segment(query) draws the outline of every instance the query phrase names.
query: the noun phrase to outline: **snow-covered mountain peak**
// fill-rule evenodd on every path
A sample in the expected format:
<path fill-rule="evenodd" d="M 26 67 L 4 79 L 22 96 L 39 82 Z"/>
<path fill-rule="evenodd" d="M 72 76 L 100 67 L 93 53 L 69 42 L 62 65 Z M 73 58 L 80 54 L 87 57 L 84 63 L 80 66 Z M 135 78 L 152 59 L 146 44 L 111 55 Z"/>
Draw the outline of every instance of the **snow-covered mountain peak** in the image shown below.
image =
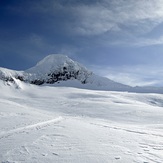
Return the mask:
<path fill-rule="evenodd" d="M 67 62 L 73 62 L 71 63 L 75 62 L 71 60 L 68 56 L 60 54 L 53 54 L 46 56 L 46 57 L 37 63 L 36 66 L 40 66 L 44 65 L 47 66 L 47 64 L 51 66 L 54 65 L 62 65 L 66 63 Z"/>
<path fill-rule="evenodd" d="M 58 54 L 53 54 L 49 55 L 37 63 L 36 66 L 33 67 L 25 71 L 29 73 L 44 74 L 50 73 L 58 71 L 86 71 L 84 72 L 88 71 L 85 67 L 81 65 L 77 62 L 74 61 L 67 56 L 66 55 Z"/>
<path fill-rule="evenodd" d="M 47 83 L 52 84 L 61 81 L 73 80 L 75 79 L 81 82 L 81 83 L 85 83 L 87 79 L 87 78 L 93 73 L 80 64 L 78 62 L 74 61 L 67 56 L 59 54 L 51 54 L 53 55 L 49 55 L 36 64 L 37 65 L 25 71 L 26 75 L 27 74 L 28 78 L 27 80 L 34 84 L 39 84 Z"/>

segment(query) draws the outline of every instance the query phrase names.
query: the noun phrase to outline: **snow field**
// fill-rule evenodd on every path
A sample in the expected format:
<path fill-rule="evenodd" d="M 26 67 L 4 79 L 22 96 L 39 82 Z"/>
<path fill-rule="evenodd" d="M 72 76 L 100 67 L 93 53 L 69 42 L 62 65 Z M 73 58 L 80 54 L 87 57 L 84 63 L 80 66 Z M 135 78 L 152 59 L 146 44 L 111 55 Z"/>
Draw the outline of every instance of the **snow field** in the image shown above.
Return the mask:
<path fill-rule="evenodd" d="M 162 107 L 163 101 L 163 95 L 159 94 L 144 94 L 121 92 L 98 91 L 79 89 L 67 87 L 56 87 L 44 86 L 40 87 L 21 83 L 21 87 L 19 86 L 17 90 L 11 86 L 5 86 L 1 82 L 0 87 L 3 92 L 0 95 L 0 162 L 5 163 L 42 163 L 57 162 L 61 163 L 66 162 L 105 163 L 129 163 L 133 162 L 142 163 L 150 163 L 152 162 L 163 163 L 163 111 Z"/>

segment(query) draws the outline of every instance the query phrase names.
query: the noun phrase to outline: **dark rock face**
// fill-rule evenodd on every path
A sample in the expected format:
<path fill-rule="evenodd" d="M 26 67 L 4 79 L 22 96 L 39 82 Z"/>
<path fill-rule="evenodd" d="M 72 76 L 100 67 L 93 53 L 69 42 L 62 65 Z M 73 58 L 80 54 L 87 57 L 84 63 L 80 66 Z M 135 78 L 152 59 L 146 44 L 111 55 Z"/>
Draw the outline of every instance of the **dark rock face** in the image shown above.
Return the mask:
<path fill-rule="evenodd" d="M 40 80 L 39 79 L 32 81 L 29 83 L 37 85 L 41 85 L 45 83 L 44 80 Z"/>
<path fill-rule="evenodd" d="M 62 72 L 56 72 L 48 74 L 48 78 L 46 82 L 47 83 L 48 83 L 52 84 L 59 81 L 65 81 L 71 79 L 77 79 L 78 75 L 79 75 L 79 71 L 75 72 L 71 71 L 73 72 L 68 72 L 66 68 L 67 67 L 64 67 Z"/>
<path fill-rule="evenodd" d="M 9 82 L 7 81 L 11 82 L 14 82 L 14 79 L 11 77 L 6 77 L 5 76 L 4 81 Z"/>
<path fill-rule="evenodd" d="M 21 81 L 25 81 L 23 76 L 16 76 L 15 78 L 20 80 Z"/>
<path fill-rule="evenodd" d="M 52 84 L 56 83 L 60 81 L 66 81 L 72 79 L 78 79 L 78 77 L 80 73 L 79 69 L 78 71 L 72 71 L 68 72 L 66 66 L 65 68 L 64 66 L 63 71 L 59 72 L 55 72 L 51 73 L 48 74 L 46 79 L 43 80 L 39 79 L 33 80 L 29 83 L 37 85 L 41 85 L 45 83 Z M 86 84 L 86 77 L 85 79 L 81 81 L 82 84 Z M 20 80 L 22 79 L 23 81 L 23 78 L 18 79 Z"/>

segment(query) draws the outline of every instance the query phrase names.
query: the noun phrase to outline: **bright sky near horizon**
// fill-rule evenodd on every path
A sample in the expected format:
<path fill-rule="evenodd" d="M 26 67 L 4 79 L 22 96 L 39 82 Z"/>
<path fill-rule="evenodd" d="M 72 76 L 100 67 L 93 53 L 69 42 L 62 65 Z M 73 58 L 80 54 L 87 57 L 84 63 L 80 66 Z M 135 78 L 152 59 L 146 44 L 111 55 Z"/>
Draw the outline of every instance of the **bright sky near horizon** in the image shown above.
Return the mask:
<path fill-rule="evenodd" d="M 119 82 L 131 85 L 147 85 L 163 86 L 163 4 L 163 0 L 95 0 L 91 1 L 87 0 L 30 0 L 26 1 L 22 0 L 0 0 L 0 67 L 4 67 L 19 70 L 23 70 L 29 68 L 34 65 L 48 54 L 59 53 L 64 54 L 81 63 L 92 70 L 97 74 L 104 76 Z"/>

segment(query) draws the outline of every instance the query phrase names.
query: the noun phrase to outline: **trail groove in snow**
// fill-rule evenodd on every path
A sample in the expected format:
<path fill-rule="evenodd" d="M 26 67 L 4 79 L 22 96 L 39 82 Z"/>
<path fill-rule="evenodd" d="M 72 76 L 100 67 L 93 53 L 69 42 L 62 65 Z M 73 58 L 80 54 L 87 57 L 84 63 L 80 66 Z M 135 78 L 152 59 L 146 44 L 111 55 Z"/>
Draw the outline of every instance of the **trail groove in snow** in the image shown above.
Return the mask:
<path fill-rule="evenodd" d="M 24 131 L 35 128 L 38 129 L 39 129 L 53 123 L 61 122 L 59 121 L 63 120 L 63 117 L 60 116 L 58 117 L 57 118 L 46 121 L 41 122 L 34 124 L 18 128 L 4 132 L 3 131 L 0 135 L 0 139 L 11 136 L 12 135 L 16 133 L 24 132 Z"/>
<path fill-rule="evenodd" d="M 121 127 L 111 126 L 99 124 L 91 123 L 93 125 L 101 126 L 102 127 L 111 129 L 115 130 L 119 130 L 127 132 L 129 132 L 141 135 L 148 135 L 158 137 L 163 137 L 163 135 L 162 134 L 155 131 L 155 133 L 151 133 L 148 129 L 148 131 L 144 131 L 141 129 L 137 130 L 124 128 Z M 142 131 L 139 131 L 140 130 Z"/>

